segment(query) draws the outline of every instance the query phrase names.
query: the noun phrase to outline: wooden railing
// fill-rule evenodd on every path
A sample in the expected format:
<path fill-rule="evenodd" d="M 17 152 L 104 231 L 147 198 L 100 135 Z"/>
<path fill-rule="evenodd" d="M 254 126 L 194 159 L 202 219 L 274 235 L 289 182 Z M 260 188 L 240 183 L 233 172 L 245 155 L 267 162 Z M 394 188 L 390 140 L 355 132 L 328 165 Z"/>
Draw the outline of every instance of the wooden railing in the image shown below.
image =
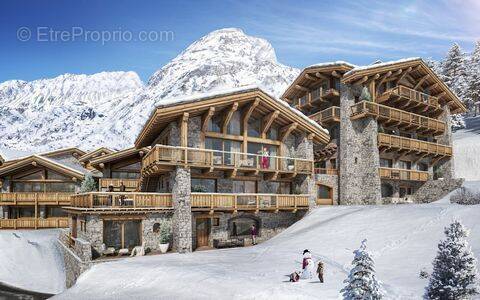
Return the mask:
<path fill-rule="evenodd" d="M 8 219 L 0 219 L 0 229 L 25 229 L 48 228 L 63 228 L 68 227 L 68 218 L 64 217 L 53 217 L 44 219 L 38 218 L 30 218 Z"/>
<path fill-rule="evenodd" d="M 53 204 L 51 205 L 70 204 L 70 196 L 74 193 L 60 193 L 38 192 L 12 192 L 8 193 L 0 193 L 0 205 L 35 205 L 35 203 L 42 204 Z"/>
<path fill-rule="evenodd" d="M 76 194 L 71 196 L 71 207 L 90 208 L 150 208 L 148 207 L 157 208 L 173 208 L 172 199 L 172 194 L 168 193 L 145 193 L 129 192 L 125 193 L 119 192 L 88 192 L 90 193 Z"/>
<path fill-rule="evenodd" d="M 401 149 L 413 151 L 426 153 L 435 155 L 450 156 L 452 155 L 452 147 L 435 143 L 418 140 L 404 137 L 379 133 L 378 136 L 378 146 L 381 147 L 381 146 L 390 147 L 394 149 Z"/>
<path fill-rule="evenodd" d="M 306 106 L 314 106 L 316 102 L 320 102 L 318 101 L 325 97 L 330 97 L 339 96 L 339 93 L 337 89 L 331 88 L 324 89 L 323 87 L 319 87 L 309 92 L 305 95 L 302 97 L 297 99 L 294 103 L 295 107 L 300 109 Z"/>
<path fill-rule="evenodd" d="M 191 201 L 192 209 L 203 210 L 284 210 L 288 210 L 307 209 L 309 205 L 308 195 L 273 194 L 243 194 L 221 193 L 191 193 Z"/>
<path fill-rule="evenodd" d="M 379 98 L 380 101 L 388 99 L 392 95 L 405 98 L 415 102 L 420 103 L 438 108 L 441 108 L 437 97 L 432 96 L 404 86 L 399 85 L 383 93 Z"/>
<path fill-rule="evenodd" d="M 339 122 L 340 120 L 340 108 L 336 106 L 331 106 L 331 107 L 311 115 L 309 117 L 319 123 L 335 122 Z"/>
<path fill-rule="evenodd" d="M 404 169 L 386 168 L 381 167 L 379 170 L 380 176 L 383 179 L 401 180 L 420 181 L 427 181 L 429 178 L 429 173 L 424 171 L 420 171 Z"/>
<path fill-rule="evenodd" d="M 124 186 L 125 186 L 127 190 L 132 191 L 138 190 L 140 181 L 139 179 L 128 179 L 108 178 L 103 178 L 99 179 L 99 186 L 102 190 L 102 188 L 106 189 L 110 186 L 113 186 L 114 189 L 118 189 L 121 185 L 122 182 Z"/>
<path fill-rule="evenodd" d="M 155 145 L 142 160 L 143 171 L 145 171 L 155 164 L 186 165 L 196 167 L 218 167 L 231 169 L 254 170 L 269 172 L 283 172 L 313 174 L 313 161 L 304 159 L 274 156 L 265 156 L 257 154 L 234 152 L 221 151 L 206 149 L 181 147 L 161 145 Z"/>
<path fill-rule="evenodd" d="M 319 174 L 332 175 L 338 175 L 338 169 L 324 168 L 315 168 L 315 174 Z"/>
<path fill-rule="evenodd" d="M 405 125 L 425 129 L 437 133 L 442 133 L 446 130 L 446 126 L 445 122 L 397 109 L 376 103 L 367 101 L 361 101 L 351 107 L 351 118 L 355 119 L 370 115 L 378 118 L 379 122 L 386 121 L 392 121 L 401 123 Z"/>

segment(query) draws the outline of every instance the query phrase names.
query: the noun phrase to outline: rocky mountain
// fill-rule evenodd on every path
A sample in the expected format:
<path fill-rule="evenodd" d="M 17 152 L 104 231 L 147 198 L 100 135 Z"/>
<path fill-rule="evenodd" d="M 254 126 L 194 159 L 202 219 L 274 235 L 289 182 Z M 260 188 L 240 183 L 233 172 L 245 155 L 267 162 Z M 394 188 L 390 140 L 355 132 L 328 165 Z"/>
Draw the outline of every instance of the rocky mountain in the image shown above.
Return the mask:
<path fill-rule="evenodd" d="M 147 84 L 143 83 L 135 72 L 106 72 L 90 75 L 80 75 L 66 74 L 50 79 L 44 79 L 28 82 L 15 80 L 0 83 L 0 146 L 22 150 L 42 151 L 64 147 L 78 146 L 86 150 L 101 146 L 105 146 L 119 149 L 131 146 L 138 133 L 156 104 L 160 104 L 163 99 L 184 96 L 253 84 L 261 85 L 269 92 L 275 95 L 280 95 L 286 87 L 298 74 L 299 70 L 278 63 L 274 50 L 270 43 L 263 39 L 247 35 L 239 29 L 229 28 L 212 32 L 192 44 L 170 62 L 152 75 Z"/>

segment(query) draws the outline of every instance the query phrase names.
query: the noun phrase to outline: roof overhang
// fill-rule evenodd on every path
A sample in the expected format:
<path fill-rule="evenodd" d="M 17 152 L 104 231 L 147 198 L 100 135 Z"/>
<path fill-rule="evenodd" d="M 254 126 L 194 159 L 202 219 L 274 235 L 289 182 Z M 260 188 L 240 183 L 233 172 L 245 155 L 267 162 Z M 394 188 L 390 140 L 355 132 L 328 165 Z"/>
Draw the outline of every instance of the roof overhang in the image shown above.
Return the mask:
<path fill-rule="evenodd" d="M 24 168 L 28 166 L 36 166 L 40 165 L 65 175 L 71 176 L 76 179 L 83 180 L 85 175 L 81 172 L 44 157 L 36 155 L 33 155 L 28 157 L 20 159 L 14 162 L 4 166 L 0 167 L 0 176 L 5 176 L 18 170 Z"/>
<path fill-rule="evenodd" d="M 104 155 L 113 153 L 114 151 L 109 149 L 105 147 L 101 147 L 97 149 L 89 152 L 78 158 L 78 161 L 81 162 L 85 162 L 91 160 L 96 157 L 102 155 L 103 152 L 104 154 Z"/>
<path fill-rule="evenodd" d="M 176 120 L 185 113 L 189 113 L 189 117 L 201 116 L 212 107 L 220 107 L 221 109 L 238 101 L 240 106 L 259 99 L 259 107 L 267 111 L 278 111 L 281 117 L 291 123 L 298 123 L 297 130 L 301 130 L 312 136 L 313 141 L 326 144 L 329 140 L 329 136 L 328 131 L 324 129 L 317 123 L 309 118 L 299 111 L 293 108 L 286 102 L 271 96 L 264 92 L 259 87 L 253 87 L 220 94 L 188 98 L 183 101 L 164 101 L 169 104 L 161 105 L 154 109 L 146 123 L 142 129 L 135 142 L 135 147 L 138 148 L 149 146 L 161 132 L 164 126 Z"/>
<path fill-rule="evenodd" d="M 91 166 L 97 166 L 103 163 L 103 164 L 108 163 L 114 162 L 126 159 L 145 154 L 151 149 L 149 147 L 145 147 L 138 149 L 133 147 L 131 148 L 130 148 L 108 154 L 95 158 L 90 161 Z"/>
<path fill-rule="evenodd" d="M 441 89 L 441 92 L 445 92 L 446 101 L 450 107 L 452 112 L 459 113 L 463 113 L 467 111 L 466 107 L 461 101 L 446 85 L 428 65 L 420 58 L 414 58 L 410 59 L 406 59 L 392 62 L 381 63 L 368 66 L 355 68 L 345 74 L 342 80 L 345 83 L 354 83 L 359 80 L 363 80 L 364 77 L 373 76 L 391 71 L 396 71 L 402 69 L 404 70 L 410 67 L 418 69 L 414 71 L 420 74 L 429 75 L 428 80 L 438 84 L 438 89 Z"/>

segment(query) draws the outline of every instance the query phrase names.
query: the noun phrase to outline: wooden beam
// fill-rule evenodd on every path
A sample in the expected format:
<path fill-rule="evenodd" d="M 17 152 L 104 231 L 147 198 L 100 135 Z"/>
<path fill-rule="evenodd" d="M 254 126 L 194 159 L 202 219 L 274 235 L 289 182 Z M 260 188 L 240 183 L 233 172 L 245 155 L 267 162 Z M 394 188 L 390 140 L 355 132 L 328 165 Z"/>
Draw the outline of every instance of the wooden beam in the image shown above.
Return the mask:
<path fill-rule="evenodd" d="M 266 135 L 271 126 L 276 118 L 279 116 L 280 112 L 277 110 L 276 110 L 265 116 L 262 120 L 261 136 L 262 138 L 266 138 Z"/>
<path fill-rule="evenodd" d="M 428 74 L 426 75 L 419 79 L 419 80 L 416 84 L 413 89 L 416 90 L 420 87 L 421 87 L 421 86 L 425 80 L 429 78 L 430 74 Z"/>
<path fill-rule="evenodd" d="M 185 112 L 180 118 L 180 136 L 181 146 L 183 147 L 187 147 L 188 143 L 188 123 L 189 113 Z"/>
<path fill-rule="evenodd" d="M 357 85 L 365 83 L 367 80 L 368 82 L 368 76 L 365 76 L 363 77 L 359 80 L 354 83 L 354 85 Z"/>
<path fill-rule="evenodd" d="M 295 88 L 302 91 L 308 92 L 310 90 L 307 88 L 302 86 L 297 84 L 296 86 L 295 84 Z"/>
<path fill-rule="evenodd" d="M 333 77 L 340 78 L 343 76 L 341 74 L 334 70 L 334 72 L 333 70 L 331 74 Z"/>
<path fill-rule="evenodd" d="M 439 83 L 437 82 L 427 87 L 428 90 L 431 90 L 436 88 L 437 86 L 438 88 Z"/>
<path fill-rule="evenodd" d="M 215 107 L 211 106 L 207 112 L 203 114 L 202 119 L 201 131 L 204 133 L 207 129 L 208 127 L 208 123 L 214 114 L 215 110 Z"/>
<path fill-rule="evenodd" d="M 317 77 L 324 80 L 328 80 L 329 78 L 321 73 L 320 72 L 316 72 L 315 75 Z"/>
<path fill-rule="evenodd" d="M 377 91 L 377 93 L 379 89 L 382 84 L 386 79 L 392 75 L 392 71 L 389 71 L 387 72 L 380 77 L 377 84 L 376 83 Z"/>
<path fill-rule="evenodd" d="M 409 74 L 412 70 L 414 68 L 410 67 L 406 69 L 401 72 L 402 73 L 398 75 L 400 76 L 396 79 L 395 85 L 398 85 L 401 80 L 405 77 L 405 75 Z"/>
<path fill-rule="evenodd" d="M 439 99 L 445 96 L 446 95 L 446 91 L 443 91 L 440 93 L 433 96 L 436 97 Z"/>
<path fill-rule="evenodd" d="M 238 106 L 238 102 L 235 102 L 227 109 L 226 114 L 223 120 L 222 128 L 222 132 L 225 133 L 227 133 L 227 128 L 235 111 L 237 110 Z"/>
<path fill-rule="evenodd" d="M 315 77 L 308 74 L 305 74 L 305 78 L 312 81 L 316 81 L 319 79 Z"/>
<path fill-rule="evenodd" d="M 297 122 L 294 122 L 280 129 L 280 139 L 283 143 L 287 137 L 297 128 L 298 124 Z"/>

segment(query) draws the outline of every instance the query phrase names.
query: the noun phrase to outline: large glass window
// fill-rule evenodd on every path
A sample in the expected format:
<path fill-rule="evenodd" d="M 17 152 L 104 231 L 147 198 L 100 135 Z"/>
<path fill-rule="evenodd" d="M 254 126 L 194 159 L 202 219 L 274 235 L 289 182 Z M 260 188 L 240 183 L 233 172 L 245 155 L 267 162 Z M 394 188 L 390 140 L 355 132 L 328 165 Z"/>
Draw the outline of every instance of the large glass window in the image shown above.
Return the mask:
<path fill-rule="evenodd" d="M 75 192 L 75 184 L 71 182 L 56 182 L 54 183 L 46 183 L 46 191 L 49 192 Z"/>
<path fill-rule="evenodd" d="M 139 179 L 140 177 L 140 173 L 138 172 L 117 171 L 112 171 L 112 178 L 125 179 Z"/>
<path fill-rule="evenodd" d="M 418 163 L 417 166 L 417 170 L 422 171 L 428 171 L 428 164 L 424 163 Z"/>
<path fill-rule="evenodd" d="M 323 185 L 319 185 L 318 188 L 317 197 L 320 199 L 330 199 L 331 197 L 331 188 L 327 186 Z"/>
<path fill-rule="evenodd" d="M 260 119 L 250 118 L 248 122 L 248 136 L 253 137 L 260 137 L 261 135 L 261 121 Z"/>
<path fill-rule="evenodd" d="M 398 163 L 398 167 L 401 169 L 406 169 L 410 170 L 411 168 L 411 162 L 409 161 L 399 160 Z"/>
<path fill-rule="evenodd" d="M 48 170 L 47 173 L 47 178 L 49 179 L 62 180 L 67 181 L 71 178 L 68 177 L 53 171 Z"/>
<path fill-rule="evenodd" d="M 234 154 L 231 153 L 236 153 L 240 152 L 241 143 L 236 141 L 226 140 L 214 138 L 205 138 L 205 148 L 220 151 L 214 153 L 213 157 L 215 165 L 234 165 Z"/>
<path fill-rule="evenodd" d="M 391 185 L 389 184 L 382 184 L 381 187 L 381 196 L 384 197 L 392 197 L 393 195 L 393 189 Z"/>
<path fill-rule="evenodd" d="M 257 186 L 256 181 L 246 181 L 237 180 L 233 181 L 233 193 L 256 193 L 257 191 Z"/>
<path fill-rule="evenodd" d="M 47 213 L 47 217 L 66 217 L 69 215 L 60 207 L 48 207 Z"/>
<path fill-rule="evenodd" d="M 44 172 L 45 171 L 41 170 L 24 176 L 16 177 L 23 180 L 40 180 L 44 179 Z"/>
<path fill-rule="evenodd" d="M 274 125 L 273 124 L 267 134 L 267 138 L 273 140 L 277 140 L 278 138 L 279 129 L 278 126 Z"/>
<path fill-rule="evenodd" d="M 209 120 L 208 125 L 208 131 L 215 132 L 221 132 L 221 130 L 223 115 L 215 115 Z"/>
<path fill-rule="evenodd" d="M 230 231 L 231 236 L 245 236 L 250 235 L 252 225 L 255 225 L 259 233 L 259 228 L 258 223 L 255 219 L 247 218 L 235 218 L 228 221 L 231 229 L 231 233 Z"/>
<path fill-rule="evenodd" d="M 103 241 L 107 247 L 114 247 L 115 249 L 126 248 L 132 249 L 134 247 L 140 245 L 141 235 L 140 231 L 141 225 L 141 221 L 110 221 L 104 220 L 104 234 Z"/>
<path fill-rule="evenodd" d="M 217 192 L 217 183 L 215 179 L 196 178 L 192 178 L 191 181 L 191 191 L 194 192 L 198 192 L 213 193 Z"/>
<path fill-rule="evenodd" d="M 392 160 L 390 159 L 380 158 L 380 166 L 386 168 L 392 168 L 393 164 Z"/>

